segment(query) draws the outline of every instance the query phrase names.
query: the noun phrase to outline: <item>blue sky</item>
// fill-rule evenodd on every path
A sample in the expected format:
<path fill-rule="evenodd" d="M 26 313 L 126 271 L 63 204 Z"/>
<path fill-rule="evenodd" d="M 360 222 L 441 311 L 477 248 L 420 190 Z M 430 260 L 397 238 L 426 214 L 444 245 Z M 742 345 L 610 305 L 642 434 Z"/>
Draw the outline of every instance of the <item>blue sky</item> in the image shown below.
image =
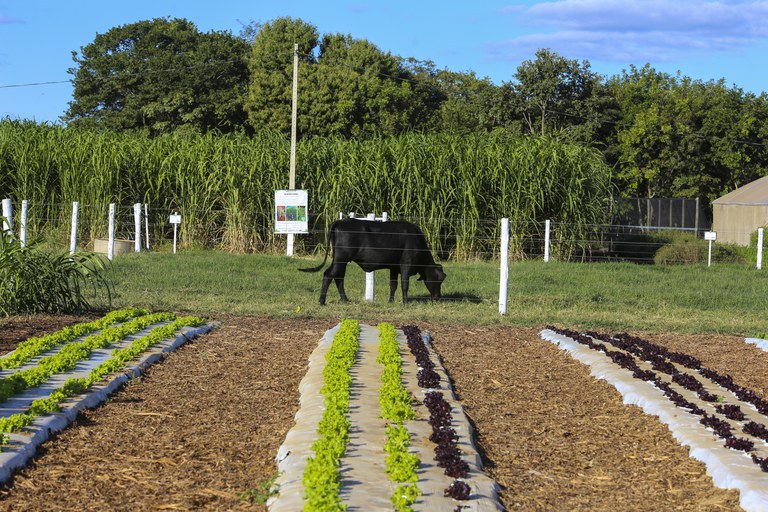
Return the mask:
<path fill-rule="evenodd" d="M 655 69 L 705 80 L 724 78 L 727 83 L 757 93 L 768 90 L 768 0 L 621 0 L 477 1 L 390 0 L 320 1 L 298 0 L 221 0 L 213 2 L 190 0 L 133 0 L 129 2 L 110 2 L 90 0 L 0 0 L 0 116 L 54 123 L 66 109 L 73 93 L 66 70 L 74 64 L 70 55 L 110 28 L 156 17 L 180 17 L 194 22 L 201 31 L 228 30 L 236 34 L 250 21 L 266 22 L 285 15 L 314 24 L 320 33 L 342 33 L 369 40 L 383 50 L 401 56 L 433 61 L 437 67 L 458 71 L 474 71 L 498 84 L 511 80 L 519 63 L 533 58 L 536 49 L 546 47 L 570 59 L 588 60 L 594 71 L 609 77 L 632 65 L 641 66 L 649 62 Z"/>

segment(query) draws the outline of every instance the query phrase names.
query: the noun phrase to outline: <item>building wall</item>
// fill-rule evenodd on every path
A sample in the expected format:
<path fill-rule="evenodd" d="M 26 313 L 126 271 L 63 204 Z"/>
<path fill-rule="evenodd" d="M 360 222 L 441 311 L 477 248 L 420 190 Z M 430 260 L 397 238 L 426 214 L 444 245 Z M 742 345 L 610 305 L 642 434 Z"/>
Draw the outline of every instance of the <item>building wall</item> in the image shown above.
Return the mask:
<path fill-rule="evenodd" d="M 768 225 L 768 205 L 746 205 L 720 204 L 714 203 L 713 208 L 713 223 L 712 230 L 717 233 L 717 241 L 723 243 L 732 243 L 747 246 L 750 242 L 750 235 L 760 227 Z"/>

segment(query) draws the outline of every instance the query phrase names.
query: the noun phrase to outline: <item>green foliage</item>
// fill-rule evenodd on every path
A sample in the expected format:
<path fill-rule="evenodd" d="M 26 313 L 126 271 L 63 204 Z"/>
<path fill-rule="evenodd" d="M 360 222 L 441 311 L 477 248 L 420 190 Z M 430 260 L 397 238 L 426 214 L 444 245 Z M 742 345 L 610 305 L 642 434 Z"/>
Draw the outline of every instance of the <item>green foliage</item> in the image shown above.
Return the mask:
<path fill-rule="evenodd" d="M 88 358 L 93 350 L 105 348 L 124 338 L 141 330 L 154 323 L 172 320 L 176 316 L 170 313 L 158 313 L 141 316 L 117 326 L 105 326 L 99 334 L 91 335 L 81 342 L 70 342 L 55 354 L 41 358 L 37 365 L 28 369 L 24 369 L 0 379 L 0 403 L 6 402 L 10 398 L 28 388 L 38 386 L 52 375 L 74 369 L 77 363 Z M 168 336 L 168 329 L 158 328 L 153 330 Z M 114 358 L 105 362 L 102 366 L 117 358 L 117 353 Z M 164 328 L 174 325 L 178 328 L 178 324 L 171 323 Z M 131 354 L 135 358 L 135 349 Z M 146 338 L 154 339 L 149 334 Z"/>
<path fill-rule="evenodd" d="M 54 333 L 40 337 L 32 337 L 22 342 L 10 353 L 0 359 L 0 369 L 8 369 L 18 367 L 33 358 L 55 347 L 69 342 L 77 338 L 114 324 L 123 322 L 131 318 L 148 314 L 148 310 L 130 307 L 119 310 L 113 311 L 96 321 L 68 326 Z"/>
<path fill-rule="evenodd" d="M 323 386 L 320 391 L 323 395 L 325 408 L 318 427 L 318 438 L 311 447 L 315 455 L 308 459 L 302 478 L 305 494 L 304 510 L 308 512 L 316 511 L 320 512 L 346 510 L 339 497 L 341 478 L 339 470 L 339 460 L 346 450 L 350 425 L 347 415 L 349 408 L 349 398 L 351 379 L 348 371 L 354 363 L 358 347 L 359 324 L 356 320 L 343 319 L 339 328 L 326 355 L 326 364 L 323 370 Z"/>
<path fill-rule="evenodd" d="M 106 273 L 107 267 L 104 261 L 94 254 L 78 253 L 73 255 L 65 254 L 57 255 L 38 249 L 33 242 L 25 246 L 10 232 L 1 232 L 0 237 L 0 317 L 16 314 L 31 314 L 43 312 L 57 313 L 64 312 L 83 312 L 94 308 L 90 298 L 106 294 L 107 301 L 111 302 L 112 289 Z"/>
<path fill-rule="evenodd" d="M 74 125 L 119 131 L 140 130 L 153 136 L 178 131 L 189 133 L 205 133 L 212 130 L 227 132 L 243 129 L 245 118 L 243 104 L 248 78 L 247 61 L 248 43 L 226 32 L 200 33 L 194 24 L 184 19 L 157 18 L 112 28 L 104 34 L 98 34 L 94 41 L 72 54 L 76 67 L 68 71 L 74 76 L 74 98 L 64 118 Z"/>
<path fill-rule="evenodd" d="M 634 67 L 611 79 L 608 85 L 620 108 L 622 122 L 616 125 L 616 145 L 610 151 L 609 160 L 616 165 L 616 184 L 622 195 L 648 197 L 703 197 L 706 205 L 726 192 L 765 175 L 768 152 L 762 143 L 766 134 L 762 121 L 768 118 L 768 101 L 763 94 L 759 97 L 735 87 L 727 87 L 724 80 L 703 82 L 679 75 L 673 76 L 659 72 L 647 65 L 639 69 Z"/>
<path fill-rule="evenodd" d="M 34 400 L 28 411 L 0 418 L 0 445 L 6 444 L 9 438 L 6 433 L 19 431 L 33 422 L 35 417 L 61 411 L 60 403 L 68 398 L 81 394 L 108 374 L 122 369 L 128 361 L 132 360 L 158 342 L 170 338 L 181 328 L 187 326 L 198 326 L 205 323 L 205 319 L 190 316 L 179 318 L 166 325 L 154 328 L 149 334 L 135 339 L 127 348 L 113 351 L 112 357 L 92 370 L 87 378 L 70 378 L 60 387 L 52 391 L 48 398 Z M 99 335 L 90 337 L 87 342 L 73 343 L 64 347 L 57 355 L 41 360 L 38 367 L 16 373 L 5 379 L 0 380 L 0 389 L 6 391 L 12 389 L 12 385 L 16 384 L 15 394 L 30 386 L 37 385 L 54 373 L 73 369 L 72 362 L 73 357 L 83 356 L 81 360 L 88 357 L 89 353 L 82 345 L 89 345 L 95 348 L 103 348 L 114 342 L 143 329 L 142 325 L 149 320 L 146 325 L 171 319 L 174 315 L 167 313 L 156 313 L 133 321 L 130 328 L 109 331 L 103 338 Z M 69 345 L 74 345 L 76 349 L 65 356 L 59 357 L 60 352 L 68 351 Z M 2 395 L 2 401 L 6 401 L 8 396 Z"/>
<path fill-rule="evenodd" d="M 421 494 L 421 490 L 415 484 L 409 483 L 405 483 L 397 486 L 392 495 L 391 501 L 395 510 L 399 512 L 411 512 L 413 509 L 412 505 L 413 505 Z"/>
<path fill-rule="evenodd" d="M 255 503 L 259 505 L 265 505 L 271 496 L 279 493 L 279 489 L 276 484 L 276 480 L 281 473 L 275 473 L 272 477 L 267 480 L 261 482 L 255 487 L 237 494 L 241 501 L 246 501 L 251 503 Z"/>
<path fill-rule="evenodd" d="M 709 245 L 707 241 L 698 238 L 691 234 L 673 233 L 666 236 L 667 242 L 659 248 L 654 256 L 654 262 L 658 265 L 683 264 L 707 264 Z M 731 244 L 712 243 L 712 261 L 718 263 L 747 263 L 747 248 Z"/>
<path fill-rule="evenodd" d="M 384 366 L 379 394 L 379 401 L 382 417 L 391 422 L 386 428 L 386 442 L 384 448 L 386 454 L 386 471 L 392 481 L 402 484 L 406 482 L 410 485 L 400 485 L 394 490 L 391 500 L 396 510 L 408 511 L 412 510 L 411 506 L 421 493 L 415 484 L 418 480 L 417 470 L 420 462 L 417 454 L 409 453 L 410 435 L 404 422 L 415 417 L 410 393 L 402 385 L 402 360 L 399 350 L 400 346 L 393 323 L 383 322 L 379 324 L 379 351 L 376 361 Z"/>
<path fill-rule="evenodd" d="M 379 393 L 379 401 L 382 418 L 398 423 L 408 420 L 416 417 L 412 407 L 412 397 L 402 384 L 402 362 L 399 350 L 399 346 L 393 325 L 388 323 L 380 323 L 379 328 L 379 352 L 376 361 L 384 366 L 381 379 L 382 383 Z"/>
<path fill-rule="evenodd" d="M 514 83 L 506 86 L 512 89 L 511 103 L 521 117 L 529 133 L 542 136 L 550 134 L 561 133 L 565 134 L 573 140 L 589 143 L 596 142 L 595 134 L 602 129 L 603 122 L 612 120 L 610 116 L 612 105 L 607 91 L 603 86 L 600 75 L 591 71 L 591 67 L 588 61 L 569 60 L 548 49 L 538 49 L 535 60 L 526 60 L 516 70 Z"/>
<path fill-rule="evenodd" d="M 443 257 L 471 259 L 498 252 L 498 218 L 508 217 L 513 230 L 511 254 L 521 258 L 527 246 L 540 245 L 545 218 L 562 225 L 554 234 L 552 255 L 567 257 L 578 241 L 587 239 L 592 225 L 607 222 L 611 172 L 598 151 L 548 138 L 522 138 L 496 132 L 489 135 L 407 135 L 367 140 L 313 139 L 300 141 L 297 148 L 297 187 L 309 190 L 315 236 L 307 242 L 310 248 L 325 241 L 326 226 L 342 212 L 388 212 L 391 218 L 410 219 L 422 227 L 434 251 Z M 168 136 L 149 139 L 138 135 L 91 132 L 0 120 L 0 169 L 9 176 L 11 196 L 27 198 L 34 207 L 51 208 L 43 216 L 30 216 L 30 232 L 52 231 L 56 226 L 67 225 L 72 200 L 93 206 L 81 211 L 81 224 L 91 229 L 78 238 L 106 237 L 108 203 L 127 204 L 139 200 L 150 204 L 150 224 L 162 226 L 167 223 L 166 212 L 175 209 L 183 213 L 179 237 L 181 247 L 204 246 L 236 251 L 277 251 L 283 247 L 285 237 L 275 236 L 272 218 L 274 190 L 286 188 L 290 143 L 275 134 L 262 134 L 250 140 L 243 135 L 186 137 Z M 46 226 L 41 219 L 60 219 Z"/>

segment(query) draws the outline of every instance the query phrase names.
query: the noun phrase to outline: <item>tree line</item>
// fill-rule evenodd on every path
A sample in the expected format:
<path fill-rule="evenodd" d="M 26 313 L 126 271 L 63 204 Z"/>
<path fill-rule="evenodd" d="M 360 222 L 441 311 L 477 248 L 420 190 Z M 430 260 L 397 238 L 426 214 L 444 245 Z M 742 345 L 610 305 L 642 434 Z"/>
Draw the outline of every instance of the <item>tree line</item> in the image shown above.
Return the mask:
<path fill-rule="evenodd" d="M 414 133 L 440 133 L 454 136 L 488 134 L 501 131 L 520 136 L 541 136 L 598 149 L 610 167 L 616 194 L 629 197 L 700 197 L 709 202 L 732 189 L 765 175 L 768 168 L 767 132 L 768 98 L 727 84 L 724 79 L 704 81 L 660 72 L 647 63 L 607 78 L 593 71 L 588 61 L 570 60 L 548 49 L 538 49 L 533 59 L 522 61 L 507 81 L 497 84 L 470 71 L 459 72 L 437 68 L 433 62 L 393 55 L 369 41 L 342 34 L 320 34 L 314 24 L 286 17 L 260 24 L 250 23 L 238 36 L 226 31 L 201 32 L 187 19 L 158 18 L 112 28 L 73 54 L 73 98 L 62 120 L 70 126 L 101 130 L 143 133 L 151 138 L 166 134 L 254 134 L 267 131 L 287 136 L 290 132 L 294 44 L 298 44 L 299 68 L 298 130 L 300 138 L 339 138 L 363 140 Z"/>

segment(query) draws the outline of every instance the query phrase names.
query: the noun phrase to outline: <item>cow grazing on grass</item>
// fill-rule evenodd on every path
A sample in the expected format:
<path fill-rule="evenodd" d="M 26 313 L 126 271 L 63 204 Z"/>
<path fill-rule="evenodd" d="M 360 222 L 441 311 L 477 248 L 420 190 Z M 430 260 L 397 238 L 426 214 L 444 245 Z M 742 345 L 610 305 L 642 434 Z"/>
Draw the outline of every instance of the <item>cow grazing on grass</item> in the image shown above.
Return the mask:
<path fill-rule="evenodd" d="M 321 305 L 325 304 L 327 291 L 332 280 L 336 283 L 342 302 L 348 302 L 343 283 L 347 264 L 354 261 L 366 272 L 382 269 L 390 269 L 390 303 L 394 300 L 399 274 L 404 304 L 408 302 L 409 277 L 418 274 L 430 293 L 432 299 L 439 299 L 441 295 L 441 285 L 446 276 L 441 265 L 435 263 L 423 232 L 414 224 L 402 221 L 382 222 L 353 219 L 336 220 L 330 227 L 325 248 L 325 256 L 323 261 L 318 267 L 298 269 L 305 272 L 317 272 L 325 266 L 330 246 L 333 250 L 332 263 L 325 271 L 319 301 Z"/>

